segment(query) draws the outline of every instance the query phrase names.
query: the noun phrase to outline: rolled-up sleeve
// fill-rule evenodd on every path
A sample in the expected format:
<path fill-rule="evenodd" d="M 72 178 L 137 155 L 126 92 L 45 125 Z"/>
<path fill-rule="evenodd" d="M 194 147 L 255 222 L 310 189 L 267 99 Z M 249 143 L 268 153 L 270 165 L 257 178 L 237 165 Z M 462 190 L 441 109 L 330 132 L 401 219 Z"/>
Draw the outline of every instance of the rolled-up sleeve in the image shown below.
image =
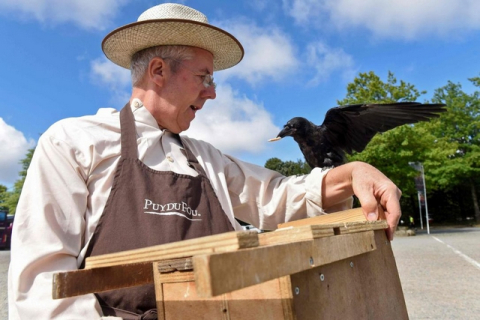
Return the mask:
<path fill-rule="evenodd" d="M 65 142 L 45 134 L 40 139 L 31 162 L 16 211 L 12 239 L 11 259 L 8 284 L 9 294 L 9 319 L 97 319 L 101 317 L 98 304 L 93 294 L 58 300 L 52 300 L 52 277 L 55 272 L 78 269 L 78 256 L 84 242 L 85 215 L 88 193 L 85 181 L 85 169 L 78 164 L 78 154 Z"/>
<path fill-rule="evenodd" d="M 274 230 L 279 223 L 325 214 L 322 208 L 322 180 L 329 170 L 313 169 L 311 174 L 286 177 L 274 171 L 238 160 L 233 157 L 228 156 L 225 174 L 235 216 L 239 219 L 252 224 L 264 230 Z"/>

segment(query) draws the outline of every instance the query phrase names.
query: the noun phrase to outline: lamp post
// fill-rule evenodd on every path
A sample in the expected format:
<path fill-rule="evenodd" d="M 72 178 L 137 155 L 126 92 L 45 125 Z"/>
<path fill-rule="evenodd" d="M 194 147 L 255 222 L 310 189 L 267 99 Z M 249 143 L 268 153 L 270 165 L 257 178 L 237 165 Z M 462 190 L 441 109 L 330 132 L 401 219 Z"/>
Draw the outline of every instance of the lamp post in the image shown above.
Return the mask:
<path fill-rule="evenodd" d="M 422 163 L 420 162 L 409 162 L 409 165 L 415 169 L 415 170 L 420 171 L 422 175 L 423 185 L 423 189 L 425 206 L 426 216 L 427 234 L 430 234 L 429 225 L 429 221 L 428 208 L 426 190 L 426 185 L 425 180 L 424 167 Z"/>
<path fill-rule="evenodd" d="M 418 203 L 419 206 L 420 220 L 421 229 L 423 230 L 424 229 L 423 226 L 423 221 L 421 205 L 421 191 L 417 191 Z"/>

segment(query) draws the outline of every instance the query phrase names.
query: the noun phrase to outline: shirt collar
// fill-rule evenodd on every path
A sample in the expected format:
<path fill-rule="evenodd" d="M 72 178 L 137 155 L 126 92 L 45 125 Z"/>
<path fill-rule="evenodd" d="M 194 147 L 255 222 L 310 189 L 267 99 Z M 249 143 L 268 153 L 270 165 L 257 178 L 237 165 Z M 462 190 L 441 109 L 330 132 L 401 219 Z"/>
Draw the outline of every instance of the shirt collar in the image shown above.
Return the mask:
<path fill-rule="evenodd" d="M 160 129 L 157 122 L 150 112 L 145 108 L 143 103 L 140 99 L 136 98 L 134 98 L 131 103 L 130 106 L 136 122 L 139 122 L 151 127 L 164 131 Z"/>

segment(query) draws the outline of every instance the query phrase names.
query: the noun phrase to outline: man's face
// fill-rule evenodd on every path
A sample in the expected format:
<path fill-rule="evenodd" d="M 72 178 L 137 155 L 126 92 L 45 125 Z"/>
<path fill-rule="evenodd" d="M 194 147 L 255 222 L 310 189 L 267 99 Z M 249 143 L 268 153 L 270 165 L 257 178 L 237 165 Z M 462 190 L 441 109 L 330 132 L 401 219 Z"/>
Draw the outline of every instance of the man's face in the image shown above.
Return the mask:
<path fill-rule="evenodd" d="M 215 99 L 216 95 L 214 85 L 206 87 L 204 84 L 205 75 L 209 74 L 213 76 L 213 57 L 211 53 L 205 50 L 198 48 L 194 48 L 194 58 L 182 61 L 178 69 L 176 74 L 169 73 L 171 76 L 166 79 L 164 87 L 161 93 L 161 97 L 163 101 L 161 110 L 156 110 L 154 116 L 160 126 L 174 133 L 179 133 L 188 129 L 191 122 L 195 117 L 196 112 L 202 108 L 207 99 Z"/>

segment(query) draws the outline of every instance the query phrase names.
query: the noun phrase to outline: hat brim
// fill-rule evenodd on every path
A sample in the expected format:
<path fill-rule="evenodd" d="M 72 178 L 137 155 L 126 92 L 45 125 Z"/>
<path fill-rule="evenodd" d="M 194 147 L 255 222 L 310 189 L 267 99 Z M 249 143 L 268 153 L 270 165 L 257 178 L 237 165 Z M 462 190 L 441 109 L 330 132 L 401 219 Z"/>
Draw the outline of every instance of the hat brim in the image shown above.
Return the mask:
<path fill-rule="evenodd" d="M 213 60 L 214 70 L 221 70 L 229 68 L 237 64 L 242 60 L 244 53 L 243 47 L 237 39 L 227 32 L 211 25 L 189 20 L 175 19 L 160 19 L 156 20 L 148 20 L 132 23 L 119 28 L 109 33 L 102 42 L 102 48 L 107 58 L 116 64 L 125 68 L 130 69 L 132 55 L 139 51 L 151 47 L 162 45 L 183 45 L 197 47 L 207 50 L 213 54 Z"/>

